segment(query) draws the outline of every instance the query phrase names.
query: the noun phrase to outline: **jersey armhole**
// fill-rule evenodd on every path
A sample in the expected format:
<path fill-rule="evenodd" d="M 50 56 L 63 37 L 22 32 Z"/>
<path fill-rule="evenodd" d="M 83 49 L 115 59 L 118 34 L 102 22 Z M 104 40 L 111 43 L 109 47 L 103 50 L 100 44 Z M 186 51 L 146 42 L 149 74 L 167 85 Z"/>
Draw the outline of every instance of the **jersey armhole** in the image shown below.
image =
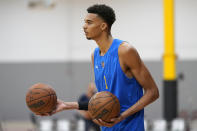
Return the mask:
<path fill-rule="evenodd" d="M 122 68 L 120 64 L 119 53 L 119 48 L 121 44 L 122 46 L 123 42 L 125 42 L 129 44 L 127 41 L 123 41 L 119 44 L 118 49 L 118 64 L 121 71 L 121 72 L 128 82 L 129 81 L 133 79 L 135 78 L 133 77 L 131 77 L 131 78 L 126 75 Z"/>

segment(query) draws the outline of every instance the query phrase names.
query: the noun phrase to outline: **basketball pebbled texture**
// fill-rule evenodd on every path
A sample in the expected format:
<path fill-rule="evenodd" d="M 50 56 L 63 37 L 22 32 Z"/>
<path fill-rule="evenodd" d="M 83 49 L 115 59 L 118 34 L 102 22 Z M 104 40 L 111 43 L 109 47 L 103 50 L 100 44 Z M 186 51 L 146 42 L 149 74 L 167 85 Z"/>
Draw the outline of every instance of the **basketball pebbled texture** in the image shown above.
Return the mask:
<path fill-rule="evenodd" d="M 56 107 L 57 101 L 57 97 L 55 92 L 51 86 L 41 83 L 37 83 L 39 84 L 36 84 L 32 86 L 28 89 L 28 91 L 26 95 L 26 103 L 28 107 L 32 112 L 37 113 L 49 113 L 53 111 Z"/>
<path fill-rule="evenodd" d="M 111 118 L 115 118 L 115 117 L 119 116 L 120 112 L 120 105 L 119 101 L 116 96 L 111 93 L 107 91 L 102 91 L 104 92 L 99 92 L 94 95 L 90 100 L 88 105 L 88 109 L 89 113 L 93 119 L 101 119 L 106 122 L 110 122 Z"/>

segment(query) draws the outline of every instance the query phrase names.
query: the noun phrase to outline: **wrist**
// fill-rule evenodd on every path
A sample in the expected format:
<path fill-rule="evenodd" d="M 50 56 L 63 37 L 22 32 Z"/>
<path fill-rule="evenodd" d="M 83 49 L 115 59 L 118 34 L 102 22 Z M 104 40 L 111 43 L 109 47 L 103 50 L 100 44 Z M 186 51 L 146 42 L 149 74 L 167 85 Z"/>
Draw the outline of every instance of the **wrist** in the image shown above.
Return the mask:
<path fill-rule="evenodd" d="M 64 110 L 73 109 L 78 109 L 79 107 L 78 103 L 76 102 L 64 102 L 64 106 L 65 104 L 64 109 Z"/>
<path fill-rule="evenodd" d="M 78 105 L 78 109 L 81 110 L 86 110 L 87 112 L 88 108 L 88 105 L 89 101 L 81 102 L 83 101 L 80 102 L 79 100 Z"/>
<path fill-rule="evenodd" d="M 123 120 L 128 116 L 123 112 L 123 113 L 119 115 L 121 116 L 119 116 L 121 120 Z"/>

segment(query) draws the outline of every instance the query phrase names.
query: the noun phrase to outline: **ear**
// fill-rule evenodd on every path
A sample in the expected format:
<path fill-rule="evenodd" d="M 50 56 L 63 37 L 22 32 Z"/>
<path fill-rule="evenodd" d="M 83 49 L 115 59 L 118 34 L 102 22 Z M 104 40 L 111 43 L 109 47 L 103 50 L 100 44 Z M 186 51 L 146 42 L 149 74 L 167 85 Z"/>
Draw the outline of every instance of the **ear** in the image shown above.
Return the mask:
<path fill-rule="evenodd" d="M 106 30 L 107 28 L 107 23 L 103 22 L 101 25 L 101 30 Z"/>

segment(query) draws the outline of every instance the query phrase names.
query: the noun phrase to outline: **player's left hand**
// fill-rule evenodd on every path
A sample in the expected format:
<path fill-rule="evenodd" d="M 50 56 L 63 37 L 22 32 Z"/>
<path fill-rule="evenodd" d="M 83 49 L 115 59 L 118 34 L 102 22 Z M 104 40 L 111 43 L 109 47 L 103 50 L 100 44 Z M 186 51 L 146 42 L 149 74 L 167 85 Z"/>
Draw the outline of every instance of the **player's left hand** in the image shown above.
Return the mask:
<path fill-rule="evenodd" d="M 120 114 L 120 116 L 116 118 L 112 118 L 110 123 L 108 122 L 106 122 L 100 119 L 94 119 L 93 121 L 97 124 L 101 126 L 110 127 L 111 127 L 123 120 L 123 118 Z"/>

